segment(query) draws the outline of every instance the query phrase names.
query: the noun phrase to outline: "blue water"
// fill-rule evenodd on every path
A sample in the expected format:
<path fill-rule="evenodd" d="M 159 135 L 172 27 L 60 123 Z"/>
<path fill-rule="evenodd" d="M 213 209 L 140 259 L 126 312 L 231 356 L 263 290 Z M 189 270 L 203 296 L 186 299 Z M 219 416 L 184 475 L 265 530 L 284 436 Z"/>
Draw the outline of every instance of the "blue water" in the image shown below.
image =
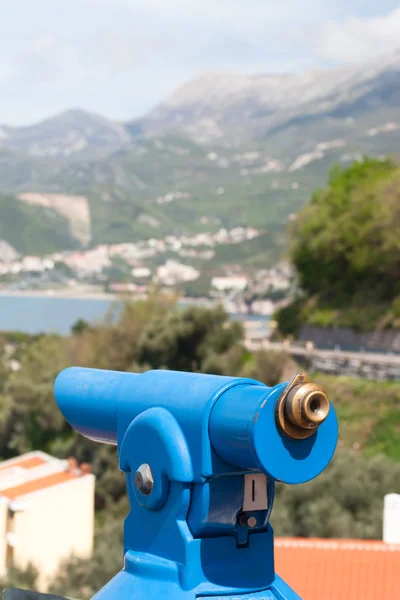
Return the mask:
<path fill-rule="evenodd" d="M 20 331 L 33 334 L 42 333 L 58 333 L 62 335 L 68 334 L 73 324 L 80 318 L 90 322 L 102 321 L 113 304 L 110 300 L 87 298 L 74 298 L 15 296 L 0 296 L 0 331 Z"/>
<path fill-rule="evenodd" d="M 102 322 L 109 311 L 118 304 L 114 301 L 105 299 L 83 298 L 42 297 L 32 296 L 0 296 L 0 331 L 20 331 L 31 334 L 46 333 L 57 333 L 63 335 L 69 334 L 72 325 L 80 318 L 92 323 Z M 241 319 L 262 321 L 267 322 L 269 318 L 244 315 L 237 315 L 236 318 Z"/>

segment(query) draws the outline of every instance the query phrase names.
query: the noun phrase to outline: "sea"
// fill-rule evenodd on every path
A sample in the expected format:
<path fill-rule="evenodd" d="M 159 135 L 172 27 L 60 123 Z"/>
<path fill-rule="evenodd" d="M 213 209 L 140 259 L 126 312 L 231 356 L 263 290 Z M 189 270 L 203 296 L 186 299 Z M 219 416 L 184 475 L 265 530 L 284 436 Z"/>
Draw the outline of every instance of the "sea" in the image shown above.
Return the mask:
<path fill-rule="evenodd" d="M 91 297 L 71 297 L 16 295 L 0 295 L 0 331 L 18 331 L 31 334 L 50 333 L 56 333 L 62 335 L 68 335 L 74 323 L 79 319 L 83 319 L 93 324 L 101 323 L 113 312 L 117 311 L 121 303 L 115 300 L 102 297 L 97 298 Z M 232 315 L 232 318 L 243 320 L 253 320 L 265 324 L 269 321 L 268 317 L 260 316 L 238 315 Z"/>

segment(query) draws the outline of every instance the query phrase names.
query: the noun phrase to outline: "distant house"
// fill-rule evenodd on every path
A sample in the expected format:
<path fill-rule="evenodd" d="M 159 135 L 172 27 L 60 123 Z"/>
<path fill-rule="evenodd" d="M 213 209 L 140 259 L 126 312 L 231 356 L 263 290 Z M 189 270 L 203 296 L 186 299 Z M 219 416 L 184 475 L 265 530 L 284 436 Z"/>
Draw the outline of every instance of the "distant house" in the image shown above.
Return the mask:
<path fill-rule="evenodd" d="M 275 539 L 275 568 L 278 574 L 305 600 L 375 600 L 379 598 L 383 600 L 399 600 L 400 596 L 400 494 L 388 494 L 385 498 L 383 541 L 350 540 L 342 539 L 279 538 Z"/>
<path fill-rule="evenodd" d="M 192 266 L 183 264 L 173 260 L 167 260 L 165 264 L 158 267 L 155 280 L 164 285 L 168 286 L 172 286 L 180 282 L 194 281 L 200 276 L 200 272 Z"/>
<path fill-rule="evenodd" d="M 92 555 L 94 528 L 94 501 L 95 479 L 87 465 L 79 466 L 73 458 L 65 461 L 54 458 L 42 452 L 33 452 L 0 463 L 0 577 L 4 576 L 11 565 L 24 570 L 30 562 L 37 568 L 40 574 L 37 584 L 39 590 L 46 591 L 48 584 L 57 572 L 62 561 L 72 554 L 87 559 Z"/>
<path fill-rule="evenodd" d="M 247 286 L 248 282 L 248 278 L 243 275 L 236 275 L 232 276 L 217 276 L 212 279 L 212 285 L 216 290 L 221 291 L 228 291 L 232 290 L 239 291 L 243 291 Z"/>
<path fill-rule="evenodd" d="M 383 600 L 398 600 L 400 596 L 400 545 L 386 544 L 380 541 L 347 540 L 341 539 L 321 539 L 279 538 L 275 540 L 275 568 L 278 574 L 305 600 L 375 600 L 379 598 Z"/>
<path fill-rule="evenodd" d="M 147 278 L 151 276 L 151 269 L 147 267 L 136 267 L 131 270 L 131 275 L 135 278 L 139 278 L 139 279 L 143 278 Z"/>

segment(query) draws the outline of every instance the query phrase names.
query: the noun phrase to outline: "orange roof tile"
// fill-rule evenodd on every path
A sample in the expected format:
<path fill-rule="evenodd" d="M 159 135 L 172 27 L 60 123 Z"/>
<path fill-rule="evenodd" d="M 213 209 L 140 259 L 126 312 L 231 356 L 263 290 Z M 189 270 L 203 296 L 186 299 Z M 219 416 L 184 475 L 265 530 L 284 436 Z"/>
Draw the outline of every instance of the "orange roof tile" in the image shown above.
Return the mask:
<path fill-rule="evenodd" d="M 0 491 L 0 495 L 13 500 L 17 498 L 28 494 L 37 491 L 77 478 L 77 474 L 71 471 L 60 471 L 47 476 L 29 481 L 16 486 L 5 489 Z"/>
<path fill-rule="evenodd" d="M 46 460 L 39 456 L 33 456 L 25 458 L 22 456 L 21 458 L 14 461 L 10 463 L 7 461 L 0 465 L 0 471 L 13 468 L 18 467 L 26 469 L 29 469 L 46 464 Z"/>
<path fill-rule="evenodd" d="M 363 600 L 400 600 L 400 545 L 392 545 L 374 541 L 350 540 L 328 540 L 292 538 L 276 538 L 275 543 L 275 570 L 304 600 Z"/>

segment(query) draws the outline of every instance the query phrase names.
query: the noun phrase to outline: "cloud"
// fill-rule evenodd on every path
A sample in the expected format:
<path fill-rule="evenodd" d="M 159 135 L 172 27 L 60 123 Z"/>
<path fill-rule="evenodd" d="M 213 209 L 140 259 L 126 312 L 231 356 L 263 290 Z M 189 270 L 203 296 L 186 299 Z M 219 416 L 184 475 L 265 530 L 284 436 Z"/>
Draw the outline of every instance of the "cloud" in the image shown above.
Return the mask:
<path fill-rule="evenodd" d="M 51 84 L 55 82 L 62 82 L 63 77 L 72 73 L 74 69 L 80 70 L 76 47 L 52 34 L 45 32 L 40 32 L 23 42 L 14 53 L 3 58 L 3 64 L 8 64 L 7 75 L 7 84 L 10 86 L 16 86 L 23 83 L 27 89 L 31 86 L 39 86 L 43 84 Z"/>
<path fill-rule="evenodd" d="M 100 69 L 104 68 L 113 73 L 122 73 L 130 71 L 138 67 L 150 57 L 155 55 L 159 52 L 163 52 L 173 43 L 173 39 L 165 35 L 150 34 L 133 32 L 130 34 L 121 33 L 117 31 L 100 32 L 95 39 L 89 40 L 80 47 L 80 62 L 87 67 L 93 66 Z"/>
<path fill-rule="evenodd" d="M 57 43 L 56 38 L 52 35 L 47 33 L 43 33 L 34 37 L 31 42 L 30 47 L 30 53 L 38 55 L 46 55 L 56 47 Z"/>
<path fill-rule="evenodd" d="M 60 49 L 58 41 L 55 36 L 45 33 L 38 33 L 20 47 L 16 53 L 9 58 L 9 67 L 8 72 L 11 84 L 16 80 L 24 79 L 28 84 L 31 80 L 38 82 L 51 80 L 58 72 L 60 67 Z"/>
<path fill-rule="evenodd" d="M 318 59 L 325 59 L 340 63 L 364 62 L 375 58 L 380 55 L 389 54 L 400 48 L 400 7 L 383 16 L 364 18 L 352 16 L 341 22 L 328 22 L 312 35 L 308 35 L 308 42 L 311 46 L 312 53 Z"/>
<path fill-rule="evenodd" d="M 279 0 L 161 0 L 17 0 L 3 7 L 0 23 L 0 87 L 1 101 L 0 122 L 29 122 L 72 106 L 78 106 L 120 119 L 130 118 L 150 108 L 188 79 L 208 70 L 225 70 L 245 72 L 283 72 L 370 59 L 384 52 L 390 52 L 400 39 L 400 11 L 397 0 L 381 0 L 378 8 L 374 0 Z M 381 16 L 373 15 L 380 10 Z"/>

